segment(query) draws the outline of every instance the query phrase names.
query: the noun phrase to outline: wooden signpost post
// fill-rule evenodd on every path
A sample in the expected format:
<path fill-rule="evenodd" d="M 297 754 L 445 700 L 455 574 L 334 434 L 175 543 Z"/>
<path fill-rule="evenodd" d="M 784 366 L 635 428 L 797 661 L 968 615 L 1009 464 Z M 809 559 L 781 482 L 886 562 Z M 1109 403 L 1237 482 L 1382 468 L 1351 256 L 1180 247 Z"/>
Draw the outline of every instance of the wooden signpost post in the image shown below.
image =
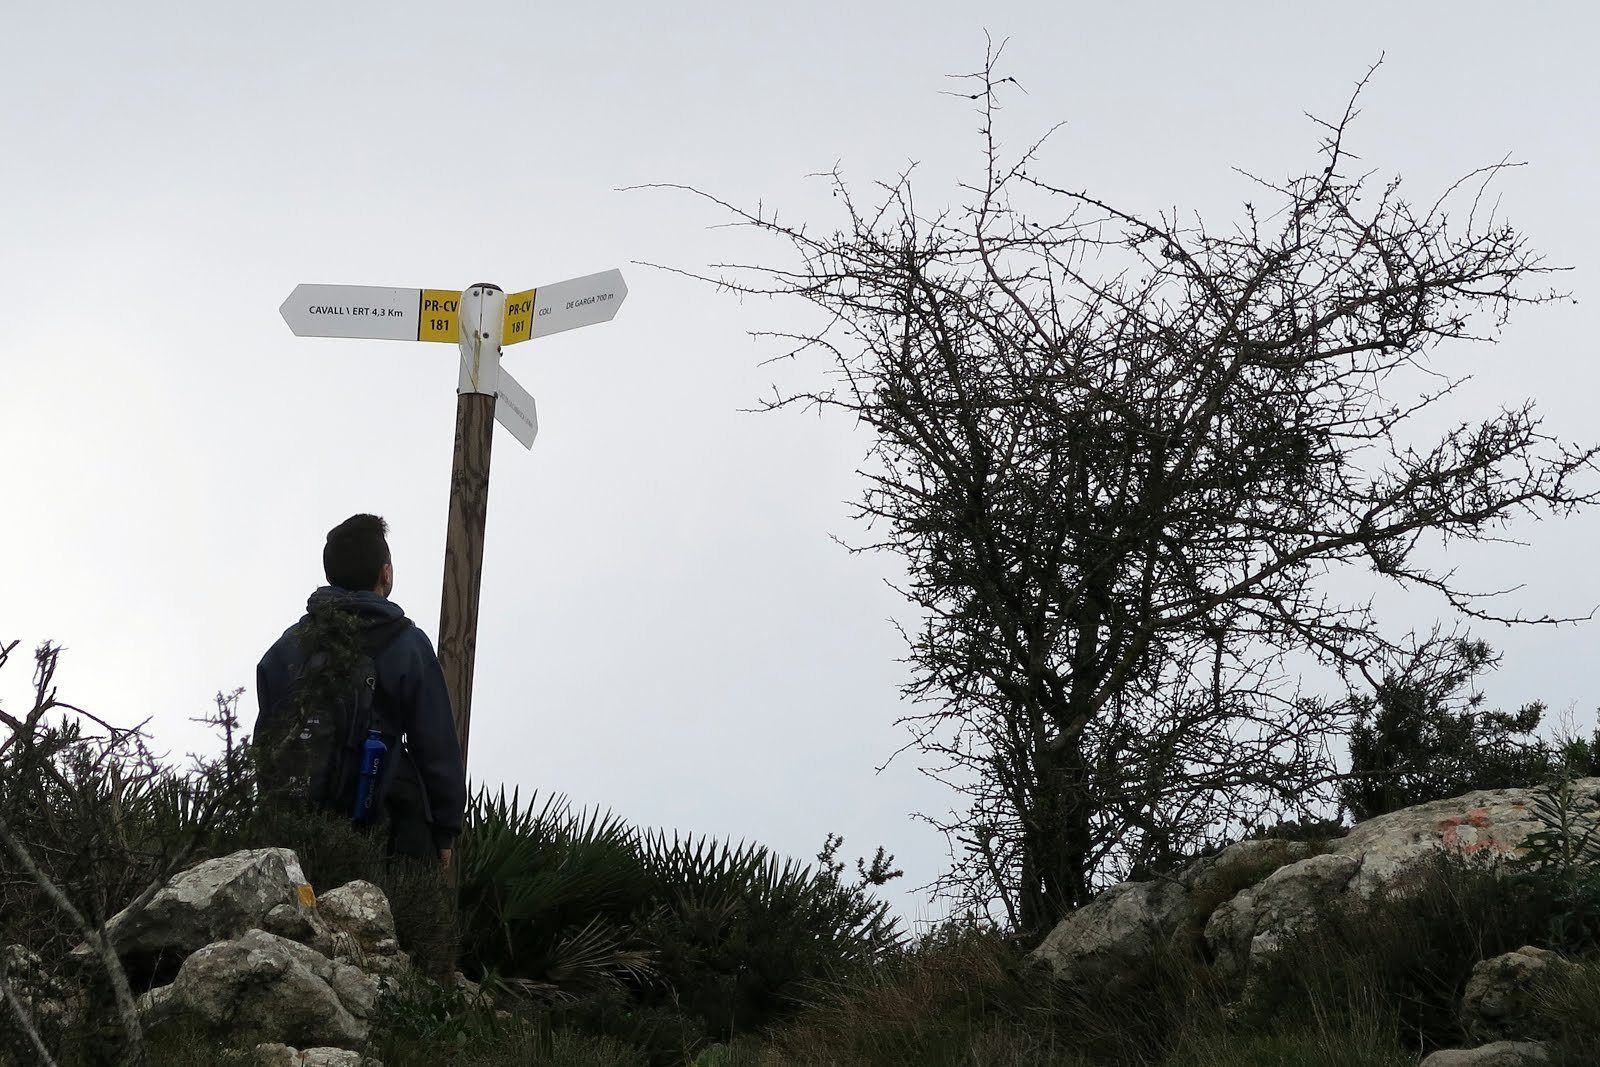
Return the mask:
<path fill-rule="evenodd" d="M 278 309 L 294 334 L 303 336 L 456 342 L 461 357 L 438 646 L 464 761 L 468 752 L 478 610 L 494 422 L 499 421 L 528 449 L 538 433 L 534 399 L 499 365 L 503 346 L 611 320 L 628 292 L 619 270 L 612 270 L 508 295 L 492 283 L 476 283 L 463 291 L 301 284 Z"/>

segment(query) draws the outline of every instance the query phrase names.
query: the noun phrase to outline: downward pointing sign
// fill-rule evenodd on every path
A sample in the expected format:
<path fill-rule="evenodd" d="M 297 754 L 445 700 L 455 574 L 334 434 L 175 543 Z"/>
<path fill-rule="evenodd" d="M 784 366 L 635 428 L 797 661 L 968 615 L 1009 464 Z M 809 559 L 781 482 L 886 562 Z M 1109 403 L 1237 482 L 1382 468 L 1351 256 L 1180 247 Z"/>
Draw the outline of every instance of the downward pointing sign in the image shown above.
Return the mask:
<path fill-rule="evenodd" d="M 499 371 L 496 394 L 495 417 L 504 426 L 527 448 L 531 449 L 538 430 L 534 398 L 502 367 Z"/>
<path fill-rule="evenodd" d="M 476 375 L 465 350 L 460 358 L 458 393 L 491 393 L 496 397 L 494 416 L 526 448 L 531 449 L 537 433 L 537 419 L 534 399 L 509 373 L 500 361 L 498 351 L 480 355 Z"/>

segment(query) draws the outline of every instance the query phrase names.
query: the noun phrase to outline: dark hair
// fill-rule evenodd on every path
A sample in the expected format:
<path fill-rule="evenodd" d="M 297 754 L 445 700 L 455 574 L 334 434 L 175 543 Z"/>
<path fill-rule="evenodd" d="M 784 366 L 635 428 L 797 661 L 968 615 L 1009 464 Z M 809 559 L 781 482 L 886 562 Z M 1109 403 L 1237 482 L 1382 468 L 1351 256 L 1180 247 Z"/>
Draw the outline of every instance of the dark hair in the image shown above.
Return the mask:
<path fill-rule="evenodd" d="M 386 539 L 387 523 L 381 517 L 369 514 L 356 514 L 329 531 L 323 553 L 324 571 L 328 584 L 352 591 L 371 590 L 377 586 L 382 566 L 392 561 Z"/>

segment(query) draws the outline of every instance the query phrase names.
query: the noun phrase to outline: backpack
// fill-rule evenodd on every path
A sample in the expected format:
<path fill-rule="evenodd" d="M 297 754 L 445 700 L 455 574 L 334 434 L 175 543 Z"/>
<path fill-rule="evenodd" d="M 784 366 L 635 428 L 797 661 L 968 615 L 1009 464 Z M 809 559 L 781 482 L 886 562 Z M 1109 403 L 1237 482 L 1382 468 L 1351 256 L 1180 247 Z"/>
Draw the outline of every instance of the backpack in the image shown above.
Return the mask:
<path fill-rule="evenodd" d="M 273 720 L 260 728 L 267 742 L 263 757 L 263 782 L 281 797 L 295 804 L 334 811 L 361 823 L 377 822 L 383 815 L 382 791 L 390 775 L 385 773 L 376 790 L 365 792 L 363 812 L 355 811 L 364 746 L 371 731 L 379 733 L 390 750 L 399 748 L 399 727 L 382 714 L 376 704 L 377 676 L 374 658 L 412 624 L 405 616 L 359 632 L 354 619 L 345 613 L 332 611 L 303 620 L 298 632 L 306 659 L 285 696 L 274 709 Z"/>

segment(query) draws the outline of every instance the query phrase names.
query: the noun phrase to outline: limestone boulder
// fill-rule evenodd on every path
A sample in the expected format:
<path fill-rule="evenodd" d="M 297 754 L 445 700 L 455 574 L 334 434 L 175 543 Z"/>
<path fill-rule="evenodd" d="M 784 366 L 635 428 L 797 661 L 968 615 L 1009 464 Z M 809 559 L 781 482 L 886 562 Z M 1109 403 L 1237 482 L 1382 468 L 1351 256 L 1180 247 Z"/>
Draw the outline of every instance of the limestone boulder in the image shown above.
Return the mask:
<path fill-rule="evenodd" d="M 297 1048 L 326 1046 L 356 1050 L 364 1043 L 378 994 L 377 979 L 346 964 L 337 963 L 308 947 L 262 930 L 250 930 L 239 938 L 206 945 L 186 958 L 174 981 L 140 999 L 148 1021 L 155 1023 L 183 1016 L 220 1035 L 268 1037 Z"/>
<path fill-rule="evenodd" d="M 392 912 L 387 898 L 380 888 L 369 882 L 356 880 L 323 894 L 318 901 L 318 916 L 331 932 L 332 954 L 337 958 L 346 959 L 371 973 L 389 975 L 399 974 L 409 966 L 409 959 L 398 944 Z"/>
<path fill-rule="evenodd" d="M 1065 982 L 1104 983 L 1125 974 L 1155 947 L 1167 940 L 1180 922 L 1185 893 L 1181 886 L 1170 881 L 1126 882 L 1106 890 L 1058 924 L 1029 958 L 1034 965 L 1046 967 L 1058 979 Z"/>
<path fill-rule="evenodd" d="M 1324 854 L 1306 858 L 1279 868 L 1254 887 L 1247 888 L 1217 907 L 1206 923 L 1204 936 L 1216 973 L 1226 981 L 1248 980 L 1249 962 L 1254 953 L 1274 950 L 1282 938 L 1312 918 L 1322 904 L 1342 894 L 1360 867 L 1359 859 L 1344 855 Z"/>
<path fill-rule="evenodd" d="M 1229 899 L 1242 889 L 1255 885 L 1277 869 L 1317 853 L 1320 848 L 1311 842 L 1264 838 L 1237 842 L 1227 847 L 1215 856 L 1203 858 L 1192 863 L 1179 874 L 1178 881 L 1196 899 L 1195 906 L 1208 911 L 1216 905 L 1207 902 Z"/>
<path fill-rule="evenodd" d="M 1029 962 L 1065 982 L 1104 982 L 1125 973 L 1157 947 L 1175 941 L 1186 929 L 1203 927 L 1213 908 L 1241 888 L 1256 883 L 1282 865 L 1309 855 L 1315 847 L 1308 843 L 1265 839 L 1235 843 L 1218 854 L 1192 863 L 1172 879 L 1125 883 L 1112 887 L 1061 921 L 1030 956 Z"/>
<path fill-rule="evenodd" d="M 1332 846 L 1334 852 L 1359 858 L 1362 867 L 1349 888 L 1364 895 L 1394 884 L 1442 849 L 1470 857 L 1507 858 L 1517 855 L 1527 835 L 1544 828 L 1531 802 L 1542 790 L 1532 787 L 1474 791 L 1455 798 L 1425 803 L 1365 820 Z M 1600 825 L 1600 776 L 1573 782 L 1574 814 L 1579 833 Z"/>
<path fill-rule="evenodd" d="M 1419 1067 L 1525 1067 L 1546 1062 L 1548 1055 L 1543 1045 L 1536 1042 L 1512 1041 L 1500 1041 L 1472 1049 L 1440 1050 L 1424 1058 Z"/>
<path fill-rule="evenodd" d="M 356 1052 L 341 1048 L 323 1047 L 298 1050 L 281 1043 L 265 1043 L 257 1045 L 248 1061 L 251 1067 L 383 1067 L 376 1059 L 366 1058 Z"/>
<path fill-rule="evenodd" d="M 1458 797 L 1423 804 L 1366 820 L 1329 845 L 1328 853 L 1303 859 L 1281 868 L 1257 887 L 1241 894 L 1217 910 L 1206 926 L 1206 943 L 1223 977 L 1247 980 L 1251 954 L 1275 948 L 1282 933 L 1312 919 L 1319 907 L 1371 896 L 1380 890 L 1404 893 L 1409 877 L 1444 850 L 1489 861 L 1517 856 L 1526 837 L 1543 826 L 1533 807 L 1538 787 L 1475 791 Z M 1600 778 L 1586 778 L 1573 783 L 1574 813 L 1579 834 L 1600 825 Z"/>
<path fill-rule="evenodd" d="M 333 933 L 322 919 L 316 906 L 307 906 L 298 900 L 293 904 L 277 904 L 263 918 L 259 928 L 312 948 L 324 955 L 333 956 Z"/>
<path fill-rule="evenodd" d="M 1550 1023 L 1541 1017 L 1534 1002 L 1534 988 L 1542 982 L 1560 978 L 1563 972 L 1570 973 L 1574 966 L 1552 951 L 1532 946 L 1525 946 L 1515 951 L 1481 961 L 1474 966 L 1463 996 L 1460 1018 L 1462 1029 L 1473 1038 L 1482 1041 L 1554 1037 Z"/>
<path fill-rule="evenodd" d="M 172 877 L 138 913 L 125 910 L 108 921 L 107 932 L 123 960 L 141 961 L 164 954 L 181 959 L 210 944 L 239 937 L 248 930 L 264 926 L 268 914 L 281 907 L 305 912 L 314 906 L 314 899 L 294 851 L 282 848 L 266 848 L 238 852 L 201 863 Z"/>

